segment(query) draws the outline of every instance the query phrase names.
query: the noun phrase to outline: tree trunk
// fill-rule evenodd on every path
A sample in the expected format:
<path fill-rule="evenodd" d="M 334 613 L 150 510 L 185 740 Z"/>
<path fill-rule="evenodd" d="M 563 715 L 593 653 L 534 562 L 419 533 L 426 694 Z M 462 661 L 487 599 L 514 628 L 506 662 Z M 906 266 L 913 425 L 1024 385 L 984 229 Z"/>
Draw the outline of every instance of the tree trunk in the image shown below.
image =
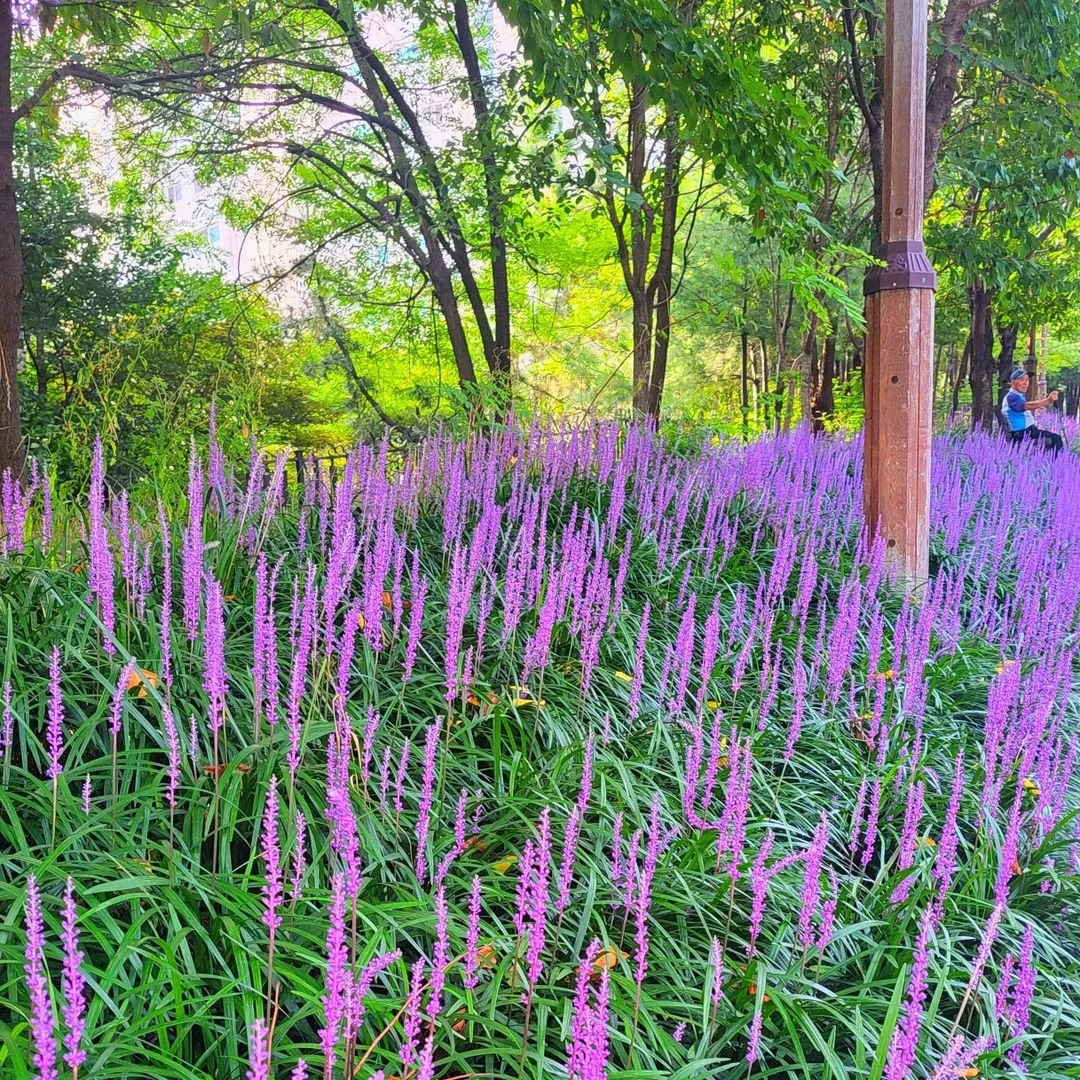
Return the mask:
<path fill-rule="evenodd" d="M 452 278 L 442 251 L 449 253 L 469 301 L 489 366 L 496 352 L 490 323 L 471 265 L 457 210 L 451 202 L 435 154 L 429 145 L 418 116 L 401 89 L 363 37 L 360 21 L 343 19 L 338 11 L 332 16 L 345 34 L 367 96 L 383 123 L 391 177 L 416 214 L 423 245 L 405 243 L 414 262 L 430 282 L 451 342 L 460 383 L 476 384 L 475 371 Z M 434 216 L 419 189 L 414 164 L 404 147 L 409 136 L 418 153 L 422 166 L 435 193 L 438 213 Z M 408 136 L 401 130 L 402 123 L 408 130 Z"/>
<path fill-rule="evenodd" d="M 44 403 L 47 397 L 48 385 L 48 367 L 45 357 L 45 344 L 43 334 L 39 332 L 35 336 L 34 347 L 32 351 L 28 348 L 35 371 L 37 396 L 40 402 Z"/>
<path fill-rule="evenodd" d="M 765 337 L 759 337 L 761 355 L 763 404 L 763 415 L 764 427 L 766 431 L 770 431 L 772 426 L 771 403 L 771 393 L 769 379 L 768 355 Z"/>
<path fill-rule="evenodd" d="M 469 79 L 469 89 L 481 151 L 488 225 L 494 313 L 493 355 L 488 358 L 491 374 L 506 392 L 510 393 L 511 365 L 511 325 L 506 242 L 504 232 L 504 210 L 502 188 L 502 171 L 496 160 L 491 115 L 480 64 L 471 29 L 468 7 L 464 0 L 454 0 L 455 27 L 459 47 Z"/>
<path fill-rule="evenodd" d="M 971 320 L 969 361 L 970 367 L 970 383 L 972 394 L 972 428 L 990 432 L 994 430 L 995 397 L 993 384 L 996 365 L 993 349 L 993 337 L 991 307 L 992 291 L 987 289 L 981 279 L 969 287 L 969 309 Z"/>
<path fill-rule="evenodd" d="M 448 270 L 444 264 L 437 267 L 430 276 L 436 301 L 440 309 L 451 345 L 460 384 L 463 386 L 476 384 L 475 370 L 468 341 Z M 438 254 L 438 263 L 442 263 L 441 254 Z"/>
<path fill-rule="evenodd" d="M 794 407 L 796 396 L 791 385 L 794 381 L 795 377 L 795 363 L 794 361 L 789 365 L 788 378 L 788 382 L 789 386 L 785 401 L 783 420 L 783 429 L 786 433 L 792 429 L 794 418 Z"/>
<path fill-rule="evenodd" d="M 1015 353 L 1018 335 L 1018 328 L 1014 325 L 1005 325 L 998 328 L 999 351 L 998 358 L 998 380 L 1002 387 L 1008 383 L 1010 374 L 1016 365 L 1015 358 Z"/>
<path fill-rule="evenodd" d="M 671 309 L 674 285 L 674 258 L 678 220 L 679 183 L 682 149 L 678 135 L 678 115 L 670 114 L 664 121 L 664 160 L 660 215 L 660 234 L 657 264 L 648 289 L 648 299 L 655 312 L 647 413 L 656 423 L 659 419 L 670 345 Z"/>
<path fill-rule="evenodd" d="M 805 337 L 799 359 L 799 387 L 800 423 L 812 424 L 813 404 L 816 389 L 815 364 L 817 350 L 816 319 L 811 315 L 811 326 Z"/>
<path fill-rule="evenodd" d="M 970 357 L 971 339 L 969 334 L 963 349 L 952 387 L 949 416 L 955 416 L 959 408 L 959 395 L 961 387 L 967 379 L 968 374 Z"/>
<path fill-rule="evenodd" d="M 956 383 L 959 358 L 956 343 L 952 342 L 948 347 L 945 377 L 945 391 L 951 396 L 952 390 Z"/>
<path fill-rule="evenodd" d="M 742 434 L 744 443 L 749 441 L 749 359 L 748 334 L 744 324 L 744 326 L 740 335 L 741 355 L 740 405 L 742 420 Z"/>
<path fill-rule="evenodd" d="M 21 327 L 23 280 L 20 233 L 14 174 L 14 116 L 11 93 L 11 67 L 13 38 L 14 0 L 0 0 L 0 473 L 8 469 L 21 478 L 24 459 L 19 407 L 17 358 Z"/>
<path fill-rule="evenodd" d="M 834 385 L 836 362 L 836 339 L 831 335 L 825 339 L 823 350 L 821 380 L 820 390 L 816 396 L 813 411 L 813 425 L 815 433 L 825 431 L 824 419 L 835 412 Z"/>

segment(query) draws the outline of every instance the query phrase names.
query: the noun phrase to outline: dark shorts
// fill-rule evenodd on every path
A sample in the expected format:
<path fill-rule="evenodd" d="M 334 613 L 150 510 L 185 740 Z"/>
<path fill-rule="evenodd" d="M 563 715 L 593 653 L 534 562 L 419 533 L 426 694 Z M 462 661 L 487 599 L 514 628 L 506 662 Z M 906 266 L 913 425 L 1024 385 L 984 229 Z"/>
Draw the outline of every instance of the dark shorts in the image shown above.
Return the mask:
<path fill-rule="evenodd" d="M 1064 448 L 1064 443 L 1061 435 L 1040 429 L 1036 426 L 1032 426 L 1022 431 L 1011 431 L 1007 433 L 1008 440 L 1015 445 L 1019 445 L 1026 441 L 1037 445 L 1056 454 Z"/>

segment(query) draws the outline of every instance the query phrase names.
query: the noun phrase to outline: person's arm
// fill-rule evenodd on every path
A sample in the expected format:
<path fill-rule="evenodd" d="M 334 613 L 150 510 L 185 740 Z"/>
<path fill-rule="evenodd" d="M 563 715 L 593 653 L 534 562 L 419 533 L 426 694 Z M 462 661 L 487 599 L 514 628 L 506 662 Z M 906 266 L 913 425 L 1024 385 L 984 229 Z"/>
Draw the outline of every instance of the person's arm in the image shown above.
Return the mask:
<path fill-rule="evenodd" d="M 1027 411 L 1033 411 L 1052 406 L 1057 400 L 1058 396 L 1057 391 L 1051 391 L 1046 398 L 1035 400 L 1025 402 L 1024 409 Z"/>

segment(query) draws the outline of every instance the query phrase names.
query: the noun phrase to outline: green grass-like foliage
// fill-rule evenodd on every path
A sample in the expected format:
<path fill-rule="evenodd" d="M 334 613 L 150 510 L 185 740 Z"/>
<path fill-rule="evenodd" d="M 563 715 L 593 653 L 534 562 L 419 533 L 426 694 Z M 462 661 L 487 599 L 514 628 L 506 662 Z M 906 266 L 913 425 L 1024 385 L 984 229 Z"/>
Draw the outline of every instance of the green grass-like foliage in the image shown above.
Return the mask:
<path fill-rule="evenodd" d="M 88 582 L 87 514 L 80 504 L 54 506 L 52 540 L 42 542 L 40 500 L 28 514 L 23 552 L 9 533 L 0 567 L 0 662 L 11 691 L 13 729 L 0 784 L 0 1077 L 33 1077 L 23 918 L 28 874 L 42 887 L 48 964 L 58 1024 L 62 1015 L 60 899 L 68 875 L 74 880 L 88 997 L 85 1078 L 241 1078 L 249 1067 L 255 1020 L 272 1020 L 272 1076 L 286 1077 L 302 1057 L 319 1077 L 330 887 L 341 861 L 328 842 L 326 754 L 345 711 L 362 884 L 346 930 L 353 972 L 389 949 L 403 954 L 370 986 L 355 1041 L 340 1043 L 333 1075 L 416 1077 L 398 1058 L 411 963 L 435 950 L 434 888 L 415 874 L 424 732 L 441 720 L 428 864 L 436 866 L 453 846 L 457 793 L 469 791 L 468 843 L 446 872 L 450 956 L 442 1011 L 430 1024 L 435 1077 L 565 1077 L 577 971 L 593 937 L 603 942 L 610 980 L 608 1078 L 790 1077 L 811 1080 L 890 1076 L 890 1044 L 903 1015 L 919 922 L 937 894 L 934 844 L 919 840 L 911 869 L 897 870 L 907 792 L 916 774 L 926 787 L 919 837 L 940 838 L 958 750 L 966 755 L 956 874 L 932 933 L 926 999 L 911 1076 L 933 1076 L 954 1034 L 992 1041 L 974 1064 L 988 1076 L 1018 1075 L 994 1000 L 1004 959 L 1032 926 L 1038 979 L 1020 1046 L 1029 1077 L 1080 1076 L 1080 989 L 1071 795 L 1042 830 L 1031 787 L 1014 797 L 1015 767 L 995 813 L 983 803 L 988 692 L 1005 671 L 1002 645 L 935 623 L 928 649 L 922 752 L 912 769 L 913 730 L 896 630 L 918 614 L 886 580 L 873 594 L 883 622 L 882 674 L 867 670 L 871 608 L 855 621 L 852 655 L 835 701 L 827 688 L 831 634 L 846 582 L 868 577 L 858 542 L 857 451 L 842 442 L 777 441 L 749 451 L 698 445 L 674 453 L 640 432 L 618 437 L 613 454 L 637 454 L 619 530 L 589 556 L 615 570 L 629 542 L 621 610 L 606 619 L 590 684 L 583 695 L 581 635 L 570 613 L 555 621 L 547 665 L 526 675 L 524 653 L 555 564 L 548 560 L 539 598 L 505 642 L 500 641 L 507 577 L 520 520 L 496 519 L 497 541 L 481 575 L 492 604 L 470 685 L 446 701 L 446 621 L 454 606 L 447 507 L 461 499 L 465 551 L 488 505 L 506 505 L 518 486 L 550 493 L 544 543 L 556 553 L 572 520 L 600 531 L 619 481 L 598 450 L 532 432 L 420 450 L 415 475 L 362 453 L 356 472 L 363 479 L 337 524 L 330 494 L 327 512 L 310 477 L 274 508 L 264 486 L 254 502 L 212 470 L 202 517 L 204 570 L 225 593 L 227 708 L 215 763 L 207 723 L 204 629 L 190 641 L 181 623 L 182 533 L 189 507 L 169 504 L 173 578 L 171 686 L 163 678 L 160 625 L 164 550 L 154 504 L 129 508 L 153 584 L 146 598 L 123 583 L 115 514 L 116 625 L 110 636 Z M 392 566 L 378 650 L 360 633 L 343 702 L 335 699 L 338 653 L 327 645 L 323 610 L 301 702 L 301 763 L 293 783 L 286 763 L 292 584 L 339 574 L 346 585 L 334 616 L 336 629 L 365 586 L 366 559 L 332 570 L 335 532 L 352 520 L 361 553 L 374 549 L 377 496 L 397 485 L 416 489 L 391 519 L 408 552 L 400 593 L 409 598 L 412 551 L 429 586 L 415 671 L 402 679 L 409 611 L 394 631 Z M 578 794 L 587 737 L 596 749 L 569 905 L 560 917 L 550 907 L 541 973 L 526 1009 L 524 946 L 514 928 L 519 859 L 545 808 L 551 810 L 553 903 L 565 826 Z M 715 829 L 693 828 L 684 811 L 686 749 L 698 727 L 707 747 L 719 711 L 718 733 L 751 742 L 750 810 L 736 878 L 718 865 Z M 824 811 L 828 817 L 821 900 L 835 902 L 834 933 L 822 949 L 798 944 L 804 860 L 771 878 L 755 954 L 748 960 L 752 864 L 769 830 L 775 859 L 806 850 Z M 300 899 L 286 897 L 269 975 L 259 833 L 271 776 L 278 776 L 286 882 L 298 810 L 306 816 L 308 859 Z M 647 916 L 647 973 L 635 982 L 639 929 L 612 871 L 613 827 L 622 813 L 624 845 L 639 828 L 643 860 L 654 799 L 664 835 Z M 276 728 L 256 718 L 253 614 L 258 552 L 279 568 L 276 615 L 282 703 Z M 1018 859 L 1000 929 L 974 987 L 971 968 L 992 911 L 1013 797 L 1022 798 Z M 798 529 L 796 562 L 761 608 L 774 614 L 769 651 L 747 636 L 755 598 L 785 546 L 784 523 Z M 46 779 L 50 650 L 61 649 L 64 748 L 58 783 Z M 671 706 L 677 676 L 665 674 L 691 594 L 698 610 L 687 699 Z M 480 985 L 463 986 L 468 894 L 474 875 L 482 882 Z M 881 781 L 880 829 L 865 867 L 849 836 L 875 778 Z M 169 808 L 165 703 L 176 717 L 184 750 L 176 807 Z M 879 689 L 891 744 L 880 768 L 865 732 Z M 703 624 L 715 601 L 721 626 L 716 665 L 700 680 Z M 497 462 L 483 497 L 463 495 L 451 478 Z M 816 560 L 818 580 L 800 627 L 798 577 L 807 560 Z M 719 819 L 730 793 L 725 751 L 707 820 Z M 480 585 L 467 601 L 462 652 L 477 641 Z M 407 739 L 412 747 L 398 814 L 393 805 L 394 779 Z M 963 578 L 961 547 L 962 614 L 981 603 L 983 583 Z M 381 718 L 365 777 L 362 742 L 371 709 Z M 695 475 L 732 474 L 731 490 L 718 494 Z M 145 672 L 131 689 L 115 690 L 129 660 Z M 761 1050 L 746 1060 L 754 1012 L 761 1012 Z M 115 695 L 123 711 L 115 752 L 108 725 Z M 652 614 L 640 663 L 636 648 L 646 602 Z M 784 754 L 796 710 L 803 728 L 790 758 Z M 715 992 L 714 941 L 723 947 L 722 986 Z M 631 717 L 632 679 L 642 680 L 641 710 Z M 579 438 L 601 448 L 610 437 L 600 428 Z M 709 529 L 728 538 L 706 559 Z M 386 753 L 392 770 L 385 797 L 379 775 Z M 767 655 L 781 649 L 774 691 Z M 902 903 L 892 895 L 907 874 L 912 886 Z M 679 537 L 664 537 L 689 502 Z M 724 510 L 710 521 L 705 509 L 715 496 Z M 669 482 L 668 505 L 648 503 Z M 186 750 L 193 716 L 199 752 Z M 779 504 L 783 476 L 795 502 Z"/>

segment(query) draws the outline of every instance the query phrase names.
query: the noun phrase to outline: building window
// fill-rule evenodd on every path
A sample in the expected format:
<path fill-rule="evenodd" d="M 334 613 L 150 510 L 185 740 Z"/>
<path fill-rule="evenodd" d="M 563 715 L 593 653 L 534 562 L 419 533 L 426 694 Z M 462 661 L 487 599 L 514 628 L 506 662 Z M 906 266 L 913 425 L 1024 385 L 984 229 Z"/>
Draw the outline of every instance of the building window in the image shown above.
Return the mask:
<path fill-rule="evenodd" d="M 176 205 L 182 200 L 183 190 L 183 186 L 181 182 L 177 181 L 173 181 L 168 184 L 166 188 L 166 195 L 168 202 L 172 205 Z"/>
<path fill-rule="evenodd" d="M 203 233 L 204 239 L 211 245 L 219 245 L 221 241 L 221 229 L 220 225 L 216 224 L 205 229 Z"/>

